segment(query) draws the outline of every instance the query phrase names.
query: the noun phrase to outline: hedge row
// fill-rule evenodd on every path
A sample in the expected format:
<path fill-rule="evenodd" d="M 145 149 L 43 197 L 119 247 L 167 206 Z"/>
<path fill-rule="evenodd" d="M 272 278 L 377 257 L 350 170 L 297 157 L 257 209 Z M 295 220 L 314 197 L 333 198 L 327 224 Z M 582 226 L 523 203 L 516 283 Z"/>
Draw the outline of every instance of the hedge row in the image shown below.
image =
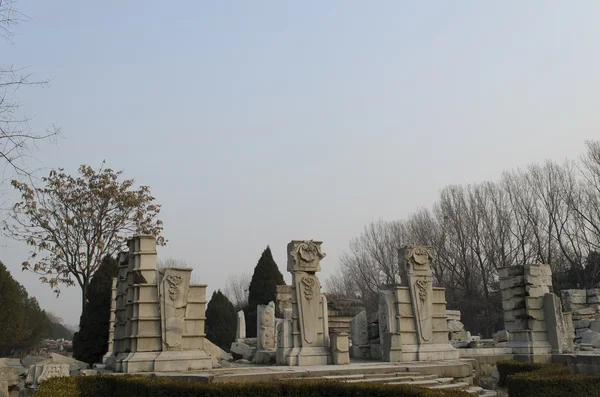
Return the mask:
<path fill-rule="evenodd" d="M 507 381 L 509 397 L 600 397 L 600 375 L 592 375 L 570 374 L 565 366 L 562 371 L 547 371 L 543 369 L 535 372 L 525 373 L 510 376 Z"/>
<path fill-rule="evenodd" d="M 224 383 L 208 384 L 196 382 L 170 380 L 162 378 L 152 378 L 136 376 L 92 376 L 90 377 L 76 377 L 54 378 L 42 383 L 36 397 L 174 397 L 281 397 L 349 397 L 353 396 L 370 397 L 473 397 L 469 393 L 461 391 L 439 391 L 400 385 L 366 384 L 351 384 L 339 382 L 325 381 L 313 382 L 307 381 L 258 383 Z"/>
<path fill-rule="evenodd" d="M 525 372 L 531 372 L 539 370 L 543 368 L 543 364 L 526 362 L 523 362 L 512 360 L 508 361 L 501 361 L 497 363 L 497 369 L 499 373 L 499 386 L 506 386 L 506 382 L 509 375 L 512 375 Z"/>
<path fill-rule="evenodd" d="M 500 376 L 499 384 L 508 386 L 508 397 L 600 397 L 600 375 L 588 375 L 570 374 L 566 366 L 557 364 L 547 365 L 536 363 L 529 363 L 514 361 L 505 361 L 497 363 L 497 366 Z"/>

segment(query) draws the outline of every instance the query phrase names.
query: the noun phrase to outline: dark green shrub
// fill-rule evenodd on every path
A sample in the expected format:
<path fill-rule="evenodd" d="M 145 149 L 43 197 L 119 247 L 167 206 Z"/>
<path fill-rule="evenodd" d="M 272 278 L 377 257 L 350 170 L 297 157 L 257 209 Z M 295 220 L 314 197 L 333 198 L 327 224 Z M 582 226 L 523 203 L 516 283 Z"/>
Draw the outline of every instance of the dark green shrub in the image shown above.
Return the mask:
<path fill-rule="evenodd" d="M 91 377 L 79 377 L 57 378 L 51 379 L 41 384 L 37 397 L 173 397 L 324 397 L 349 397 L 353 396 L 370 397 L 472 397 L 469 393 L 461 391 L 437 391 L 406 386 L 398 386 L 379 384 L 351 384 L 329 381 L 312 382 L 308 381 L 249 383 L 207 383 L 169 380 L 162 378 L 152 378 L 137 376 L 95 376 Z"/>
<path fill-rule="evenodd" d="M 73 337 L 73 351 L 75 359 L 91 364 L 102 362 L 103 355 L 107 352 L 108 348 L 110 317 L 110 308 L 112 296 L 112 278 L 117 276 L 118 265 L 117 261 L 110 256 L 105 256 L 96 272 L 94 274 L 90 283 L 87 294 L 87 302 L 80 317 L 79 330 Z"/>
<path fill-rule="evenodd" d="M 285 281 L 276 263 L 273 258 L 269 245 L 263 252 L 256 266 L 249 286 L 248 307 L 245 313 L 246 327 L 246 333 L 248 338 L 257 336 L 257 305 L 267 305 L 270 301 L 276 302 L 276 293 L 278 285 L 285 285 Z"/>
<path fill-rule="evenodd" d="M 565 366 L 548 366 L 551 368 L 544 368 L 537 371 L 512 375 L 507 378 L 508 393 L 510 397 L 600 397 L 600 375 L 592 375 L 570 374 Z"/>
<path fill-rule="evenodd" d="M 213 292 L 212 297 L 207 306 L 206 313 L 206 338 L 225 351 L 229 351 L 232 343 L 235 339 L 237 323 L 237 317 L 234 306 L 224 294 L 219 290 Z"/>
<path fill-rule="evenodd" d="M 536 371 L 541 369 L 545 365 L 538 363 L 523 362 L 512 360 L 507 361 L 501 361 L 497 363 L 497 367 L 499 374 L 499 386 L 505 386 L 508 376 L 520 373 L 527 372 L 531 372 Z"/>

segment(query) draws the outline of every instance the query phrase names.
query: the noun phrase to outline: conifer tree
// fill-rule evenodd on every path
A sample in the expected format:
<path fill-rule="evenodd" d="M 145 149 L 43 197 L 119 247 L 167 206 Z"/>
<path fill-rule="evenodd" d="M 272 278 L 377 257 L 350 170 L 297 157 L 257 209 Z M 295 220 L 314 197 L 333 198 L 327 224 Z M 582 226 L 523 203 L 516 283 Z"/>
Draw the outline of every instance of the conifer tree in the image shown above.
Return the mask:
<path fill-rule="evenodd" d="M 237 323 L 237 318 L 234 306 L 224 294 L 219 289 L 213 293 L 210 301 L 207 306 L 206 313 L 206 338 L 224 350 L 229 351 L 232 343 L 235 339 Z"/>
<path fill-rule="evenodd" d="M 13 278 L 3 263 L 0 262 L 0 352 L 0 356 L 7 354 L 19 343 L 20 337 L 25 331 L 26 327 L 25 320 L 25 314 L 21 304 L 21 299 L 19 285 Z"/>
<path fill-rule="evenodd" d="M 270 301 L 276 302 L 276 291 L 278 285 L 285 285 L 284 278 L 273 258 L 269 245 L 263 252 L 255 268 L 249 288 L 248 303 L 248 308 L 246 312 L 246 332 L 248 337 L 256 337 L 257 329 L 257 305 L 267 305 Z"/>
<path fill-rule="evenodd" d="M 15 280 L 2 262 L 0 262 L 0 357 L 19 352 L 26 352 L 33 348 L 44 338 L 50 335 L 51 322 L 45 312 L 40 308 L 36 298 L 29 296 L 25 288 Z"/>
<path fill-rule="evenodd" d="M 110 256 L 105 256 L 90 283 L 87 296 L 87 304 L 80 318 L 79 331 L 73 336 L 73 354 L 76 359 L 92 364 L 101 362 L 103 355 L 108 351 L 108 345 L 110 318 L 110 311 L 112 288 L 112 279 L 117 276 L 118 262 Z"/>

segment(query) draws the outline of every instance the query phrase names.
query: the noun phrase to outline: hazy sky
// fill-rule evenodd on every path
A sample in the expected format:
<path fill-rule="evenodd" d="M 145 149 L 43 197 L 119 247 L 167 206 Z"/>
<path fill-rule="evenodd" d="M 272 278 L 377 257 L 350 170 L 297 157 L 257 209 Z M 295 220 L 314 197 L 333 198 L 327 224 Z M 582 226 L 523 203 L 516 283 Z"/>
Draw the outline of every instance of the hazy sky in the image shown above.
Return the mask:
<path fill-rule="evenodd" d="M 73 173 L 82 162 L 99 168 L 102 161 L 149 187 L 162 207 L 168 246 L 159 250 L 159 256 L 183 259 L 195 269 L 196 278 L 214 288 L 223 287 L 229 273 L 251 272 L 265 245 L 270 244 L 281 271 L 285 274 L 285 246 L 290 239 L 323 239 L 322 280 L 337 269 L 339 255 L 370 220 L 399 218 L 434 202 L 440 189 L 449 184 L 497 180 L 502 171 L 549 159 L 561 160 L 582 154 L 585 139 L 600 138 L 600 23 L 600 1 L 492 1 L 258 1 L 141 1 L 19 0 L 18 7 L 31 19 L 16 29 L 15 46 L 0 43 L 0 63 L 27 67 L 39 78 L 53 78 L 50 87 L 21 89 L 19 96 L 35 130 L 42 131 L 57 122 L 66 137 L 56 145 L 42 145 L 33 166 L 62 167 Z M 40 300 L 41 305 L 75 325 L 80 312 L 79 288 L 65 288 L 58 299 L 31 274 L 20 272 L 20 263 L 27 258 L 27 248 L 3 238 L 0 256 L 16 279 Z"/>

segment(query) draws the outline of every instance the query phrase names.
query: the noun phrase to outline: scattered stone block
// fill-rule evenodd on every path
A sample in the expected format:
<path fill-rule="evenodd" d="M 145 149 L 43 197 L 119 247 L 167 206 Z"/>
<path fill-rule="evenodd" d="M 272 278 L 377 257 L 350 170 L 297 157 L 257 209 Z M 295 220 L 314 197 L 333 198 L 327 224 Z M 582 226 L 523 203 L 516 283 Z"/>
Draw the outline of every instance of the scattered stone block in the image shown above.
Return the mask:
<path fill-rule="evenodd" d="M 236 355 L 241 356 L 242 359 L 251 361 L 253 359 L 256 352 L 256 348 L 248 345 L 249 344 L 238 342 L 233 342 L 230 349 L 231 353 Z"/>
<path fill-rule="evenodd" d="M 0 358 L 0 368 L 13 368 L 17 370 L 19 374 L 19 375 L 23 375 L 27 373 L 27 368 L 26 368 L 22 365 L 20 360 L 17 358 Z"/>
<path fill-rule="evenodd" d="M 600 333 L 590 330 L 585 330 L 581 335 L 581 343 L 584 344 L 589 344 L 591 345 L 595 348 L 600 348 Z"/>
<path fill-rule="evenodd" d="M 341 365 L 350 364 L 349 350 L 348 335 L 343 333 L 336 334 L 332 334 L 330 337 L 330 342 L 332 355 L 333 365 Z"/>
<path fill-rule="evenodd" d="M 20 377 L 19 370 L 15 368 L 6 367 L 4 368 L 0 368 L 0 382 L 6 382 L 8 388 L 16 385 L 20 382 Z"/>
<path fill-rule="evenodd" d="M 506 342 L 509 340 L 509 335 L 508 331 L 504 330 L 500 330 L 492 335 L 492 339 L 493 338 L 495 343 Z"/>
<path fill-rule="evenodd" d="M 573 322 L 574 327 L 577 331 L 577 329 L 588 328 L 590 327 L 591 319 L 581 319 L 583 320 L 578 320 Z"/>
<path fill-rule="evenodd" d="M 218 346 L 213 343 L 209 340 L 205 338 L 204 341 L 204 348 L 206 352 L 210 355 L 213 362 L 213 365 L 221 361 L 227 361 L 232 360 L 232 355 L 226 352 Z"/>
<path fill-rule="evenodd" d="M 57 377 L 66 377 L 70 376 L 69 364 L 44 364 L 41 373 L 37 380 L 37 384 L 41 383 L 49 379 Z"/>
<path fill-rule="evenodd" d="M 351 324 L 351 331 L 352 345 L 357 346 L 368 345 L 369 341 L 367 327 L 368 326 L 366 312 L 362 311 L 352 319 Z"/>

